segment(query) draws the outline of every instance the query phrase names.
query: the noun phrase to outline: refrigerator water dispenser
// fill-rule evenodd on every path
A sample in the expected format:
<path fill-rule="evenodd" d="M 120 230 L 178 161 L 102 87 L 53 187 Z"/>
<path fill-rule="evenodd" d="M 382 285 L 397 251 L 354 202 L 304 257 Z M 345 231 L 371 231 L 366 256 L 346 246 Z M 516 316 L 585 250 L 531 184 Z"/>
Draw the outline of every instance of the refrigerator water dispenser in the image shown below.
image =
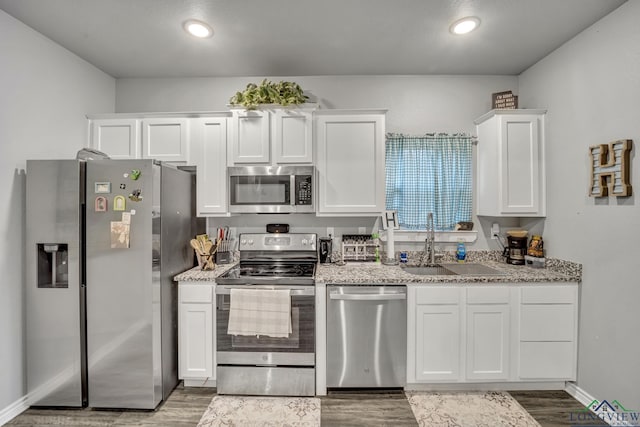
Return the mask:
<path fill-rule="evenodd" d="M 53 244 L 37 243 L 38 255 L 37 260 L 37 288 L 68 288 L 68 244 Z"/>

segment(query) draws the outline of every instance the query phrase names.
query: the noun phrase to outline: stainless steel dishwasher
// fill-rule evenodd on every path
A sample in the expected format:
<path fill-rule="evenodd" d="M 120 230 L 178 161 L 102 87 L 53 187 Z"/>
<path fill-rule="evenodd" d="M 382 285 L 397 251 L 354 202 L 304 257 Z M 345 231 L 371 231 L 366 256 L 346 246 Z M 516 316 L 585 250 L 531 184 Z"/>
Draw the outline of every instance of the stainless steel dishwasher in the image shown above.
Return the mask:
<path fill-rule="evenodd" d="M 332 388 L 342 387 L 363 388 L 387 388 L 404 387 L 406 380 L 406 286 L 337 286 L 329 285 L 327 289 L 327 387 Z"/>

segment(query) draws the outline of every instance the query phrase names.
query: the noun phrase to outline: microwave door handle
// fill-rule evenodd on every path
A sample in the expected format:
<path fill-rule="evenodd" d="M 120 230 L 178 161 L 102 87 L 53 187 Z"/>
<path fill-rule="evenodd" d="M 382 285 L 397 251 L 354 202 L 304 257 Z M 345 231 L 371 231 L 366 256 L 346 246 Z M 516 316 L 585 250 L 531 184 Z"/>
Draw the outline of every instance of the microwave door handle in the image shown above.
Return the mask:
<path fill-rule="evenodd" d="M 297 198 L 295 184 L 295 180 L 296 176 L 294 174 L 290 174 L 290 204 L 292 207 L 296 205 L 296 200 Z"/>

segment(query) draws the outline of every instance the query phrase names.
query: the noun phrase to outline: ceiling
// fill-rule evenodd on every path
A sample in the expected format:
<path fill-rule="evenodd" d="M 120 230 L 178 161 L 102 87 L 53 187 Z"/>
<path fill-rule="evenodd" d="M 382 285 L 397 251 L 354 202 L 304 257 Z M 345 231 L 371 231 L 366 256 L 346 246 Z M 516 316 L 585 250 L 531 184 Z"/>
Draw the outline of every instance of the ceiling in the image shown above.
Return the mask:
<path fill-rule="evenodd" d="M 180 77 L 429 74 L 482 74 L 517 75 L 626 1 L 624 0 L 0 0 L 1 9 L 116 78 L 137 77 Z M 207 21 L 214 29 L 214 37 L 198 40 L 182 31 L 182 22 L 191 18 Z M 457 19 L 469 15 L 479 16 L 482 24 L 476 31 L 465 36 L 454 36 L 448 30 L 449 25 Z"/>

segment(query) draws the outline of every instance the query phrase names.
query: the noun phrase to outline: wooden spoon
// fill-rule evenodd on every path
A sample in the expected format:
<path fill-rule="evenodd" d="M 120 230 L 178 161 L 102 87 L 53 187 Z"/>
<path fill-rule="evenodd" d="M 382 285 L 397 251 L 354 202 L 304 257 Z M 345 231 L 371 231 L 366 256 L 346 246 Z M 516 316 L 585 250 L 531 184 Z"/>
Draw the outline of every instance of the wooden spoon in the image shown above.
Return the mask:
<path fill-rule="evenodd" d="M 195 239 L 191 239 L 190 242 L 191 247 L 195 250 L 198 255 L 205 255 L 205 253 L 202 248 L 202 247 L 199 242 Z"/>

